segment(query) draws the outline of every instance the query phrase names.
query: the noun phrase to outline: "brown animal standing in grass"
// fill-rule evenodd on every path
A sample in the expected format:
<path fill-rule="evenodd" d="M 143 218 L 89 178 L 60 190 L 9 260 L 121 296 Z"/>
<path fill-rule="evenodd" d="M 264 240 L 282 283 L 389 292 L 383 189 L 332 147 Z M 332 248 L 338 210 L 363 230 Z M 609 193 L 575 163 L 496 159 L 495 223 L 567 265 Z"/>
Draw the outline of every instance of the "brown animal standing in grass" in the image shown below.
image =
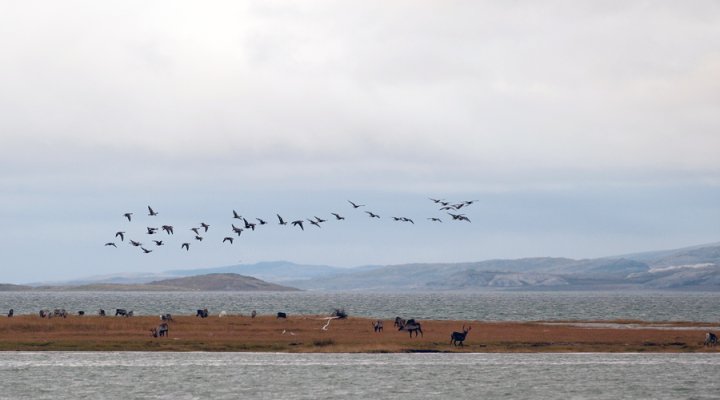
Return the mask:
<path fill-rule="evenodd" d="M 379 320 L 373 322 L 373 326 L 374 332 L 379 333 L 383 331 L 383 321 Z"/>
<path fill-rule="evenodd" d="M 453 332 L 451 335 L 451 341 L 450 343 L 455 345 L 456 346 L 460 345 L 464 347 L 463 343 L 466 338 L 467 335 L 471 329 L 471 325 L 466 329 L 465 330 L 465 325 L 463 324 L 462 332 Z"/>
<path fill-rule="evenodd" d="M 704 346 L 714 347 L 717 345 L 718 341 L 717 335 L 712 332 L 708 332 L 707 334 L 706 332 L 706 337 L 704 342 Z"/>

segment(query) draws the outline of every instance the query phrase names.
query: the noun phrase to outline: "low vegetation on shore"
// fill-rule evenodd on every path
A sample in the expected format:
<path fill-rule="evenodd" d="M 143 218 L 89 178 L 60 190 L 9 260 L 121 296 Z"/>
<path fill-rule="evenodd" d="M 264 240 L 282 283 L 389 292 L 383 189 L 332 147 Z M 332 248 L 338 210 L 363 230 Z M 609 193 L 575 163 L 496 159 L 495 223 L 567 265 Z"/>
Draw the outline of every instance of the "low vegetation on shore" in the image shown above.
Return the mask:
<path fill-rule="evenodd" d="M 585 325 L 578 323 L 447 321 L 434 320 L 422 321 L 422 335 L 410 337 L 407 331 L 398 331 L 391 320 L 383 321 L 384 328 L 380 333 L 374 330 L 375 320 L 364 318 L 329 319 L 325 316 L 289 316 L 285 319 L 268 316 L 211 315 L 207 318 L 188 316 L 175 316 L 169 323 L 169 334 L 165 337 L 152 337 L 150 330 L 161 323 L 159 316 L 111 317 L 87 316 L 73 316 L 47 319 L 34 315 L 16 315 L 11 318 L 0 318 L 0 350 L 5 351 L 246 351 L 269 352 L 355 352 L 374 353 L 427 352 L 688 352 L 719 351 L 714 347 L 704 347 L 703 342 L 708 324 L 698 323 L 684 323 L 652 324 L 635 321 L 616 321 L 610 324 Z M 463 325 L 472 327 L 462 346 L 451 345 L 451 333 L 462 331 Z"/>

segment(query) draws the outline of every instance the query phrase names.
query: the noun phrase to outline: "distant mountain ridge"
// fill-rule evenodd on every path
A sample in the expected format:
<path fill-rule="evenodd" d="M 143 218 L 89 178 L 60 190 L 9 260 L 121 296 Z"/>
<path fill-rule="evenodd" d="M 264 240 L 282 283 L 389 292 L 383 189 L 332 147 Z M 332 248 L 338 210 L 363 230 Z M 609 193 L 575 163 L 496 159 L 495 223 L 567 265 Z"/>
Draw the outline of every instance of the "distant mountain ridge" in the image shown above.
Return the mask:
<path fill-rule="evenodd" d="M 89 278 L 85 283 L 96 285 L 110 283 L 141 283 L 153 286 L 180 278 L 212 274 L 239 274 L 276 284 L 308 290 L 331 291 L 352 290 L 356 291 L 479 290 L 512 289 L 565 290 L 618 290 L 668 289 L 681 290 L 720 290 L 720 242 L 678 249 L 628 254 L 620 256 L 578 260 L 569 258 L 541 257 L 514 259 L 500 259 L 459 263 L 420 263 L 382 266 L 376 265 L 351 268 L 342 268 L 323 265 L 305 265 L 284 261 L 265 262 L 201 269 L 167 271 L 159 274 L 120 274 L 103 277 Z"/>

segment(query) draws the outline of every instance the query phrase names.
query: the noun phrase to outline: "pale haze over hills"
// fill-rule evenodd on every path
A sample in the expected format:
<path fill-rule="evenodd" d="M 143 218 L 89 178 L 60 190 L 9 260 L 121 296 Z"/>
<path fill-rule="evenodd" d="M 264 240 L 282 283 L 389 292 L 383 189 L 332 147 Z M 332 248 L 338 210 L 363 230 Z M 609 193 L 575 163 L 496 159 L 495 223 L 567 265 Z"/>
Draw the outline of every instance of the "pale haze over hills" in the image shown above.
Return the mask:
<path fill-rule="evenodd" d="M 154 284 L 213 290 L 222 286 L 230 290 L 285 290 L 280 287 L 273 287 L 263 281 L 309 290 L 332 291 L 451 291 L 464 290 L 663 290 L 720 290 L 720 243 L 680 249 L 593 259 L 576 259 L 547 257 L 460 263 L 434 263 L 340 268 L 327 266 L 301 265 L 288 262 L 266 262 L 249 265 L 236 265 L 216 268 L 168 271 L 158 275 L 119 275 L 66 282 L 56 282 L 55 285 L 97 285 L 101 283 L 124 284 Z M 246 277 L 231 289 L 229 283 L 215 277 L 240 274 L 262 280 L 255 284 Z"/>
<path fill-rule="evenodd" d="M 456 263 L 479 260 L 549 257 L 584 260 L 648 249 L 668 249 L 718 241 L 720 230 L 720 3 L 713 1 L 673 2 L 334 1 L 162 2 L 63 2 L 44 0 L 5 2 L 0 11 L 0 171 L 0 282 L 16 283 L 67 280 L 119 272 L 154 275 L 165 271 L 286 260 L 305 265 L 340 266 Z M 491 277 L 485 272 L 461 272 L 436 284 L 528 281 L 537 284 L 567 280 L 562 262 L 533 276 Z M 452 221 L 428 197 L 452 201 L 479 200 L 464 210 L 471 223 Z M 236 237 L 232 232 L 233 210 L 255 223 L 259 217 L 270 223 Z M 317 217 L 330 220 L 319 228 L 308 225 L 305 230 L 276 224 L 278 212 L 289 221 Z M 173 224 L 176 234 L 148 236 L 145 228 Z M 203 222 L 211 226 L 201 243 L 190 230 Z M 127 244 L 129 239 L 142 242 L 148 253 Z M 414 224 L 392 221 L 392 216 L 413 218 Z M 377 212 L 382 219 L 369 219 L 364 210 Z M 124 243 L 114 236 L 119 230 L 128 233 Z M 356 211 L 347 200 L 366 204 Z M 332 211 L 347 217 L 333 222 Z M 148 205 L 159 213 L 149 217 Z M 164 246 L 152 244 L 161 236 Z"/>

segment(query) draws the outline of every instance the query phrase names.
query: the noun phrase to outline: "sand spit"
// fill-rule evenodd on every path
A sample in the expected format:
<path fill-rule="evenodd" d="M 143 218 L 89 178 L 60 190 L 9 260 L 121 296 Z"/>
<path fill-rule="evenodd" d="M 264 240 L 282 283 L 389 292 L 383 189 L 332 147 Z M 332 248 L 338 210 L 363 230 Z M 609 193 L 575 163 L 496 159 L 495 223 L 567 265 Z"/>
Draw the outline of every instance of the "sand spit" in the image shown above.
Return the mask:
<path fill-rule="evenodd" d="M 410 338 L 408 333 L 393 328 L 393 321 L 385 319 L 383 332 L 377 333 L 373 331 L 373 319 L 355 318 L 328 320 L 326 316 L 291 315 L 286 319 L 278 319 L 274 316 L 260 316 L 256 317 L 232 315 L 221 317 L 214 315 L 207 318 L 188 316 L 175 316 L 174 321 L 169 323 L 169 336 L 153 338 L 149 330 L 161 323 L 159 316 L 109 317 L 90 316 L 44 319 L 34 315 L 17 315 L 11 318 L 0 318 L 0 351 L 240 351 L 340 353 L 463 352 L 719 352 L 720 347 L 710 348 L 702 346 L 706 331 L 717 324 L 701 322 L 588 321 L 495 322 L 430 320 L 421 321 L 423 336 Z M 472 327 L 462 347 L 450 345 L 451 332 L 461 330 L 463 324 Z"/>

